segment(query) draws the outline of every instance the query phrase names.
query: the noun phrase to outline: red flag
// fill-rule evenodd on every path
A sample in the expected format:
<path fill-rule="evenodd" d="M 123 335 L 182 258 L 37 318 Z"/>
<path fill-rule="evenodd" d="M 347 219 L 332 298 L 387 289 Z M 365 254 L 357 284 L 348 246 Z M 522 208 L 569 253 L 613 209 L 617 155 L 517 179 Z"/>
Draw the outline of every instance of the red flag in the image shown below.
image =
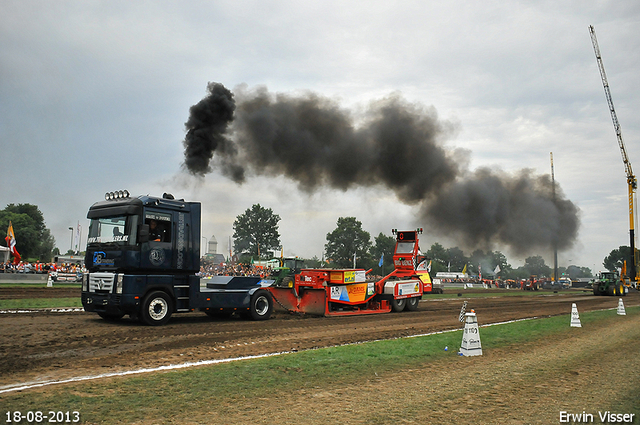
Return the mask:
<path fill-rule="evenodd" d="M 5 239 L 7 243 L 7 245 L 10 249 L 11 253 L 14 257 L 14 263 L 16 264 L 20 262 L 21 258 L 21 257 L 16 248 L 16 243 L 15 236 L 11 221 L 10 222 L 7 232 L 7 235 Z"/>

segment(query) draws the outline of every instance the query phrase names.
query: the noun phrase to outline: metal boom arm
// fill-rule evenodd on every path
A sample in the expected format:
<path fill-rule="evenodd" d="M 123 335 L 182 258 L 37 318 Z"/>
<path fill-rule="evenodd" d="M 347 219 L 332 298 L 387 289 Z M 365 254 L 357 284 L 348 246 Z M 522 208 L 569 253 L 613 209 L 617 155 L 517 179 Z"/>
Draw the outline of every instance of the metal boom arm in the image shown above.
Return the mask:
<path fill-rule="evenodd" d="M 629 270 L 629 278 L 635 283 L 636 275 L 634 221 L 634 193 L 637 187 L 637 181 L 632 170 L 631 164 L 628 158 L 619 122 L 617 118 L 608 83 L 596 36 L 594 27 L 590 25 L 589 30 L 602 81 L 605 93 L 612 119 L 624 165 L 628 184 L 630 233 L 631 263 Z"/>

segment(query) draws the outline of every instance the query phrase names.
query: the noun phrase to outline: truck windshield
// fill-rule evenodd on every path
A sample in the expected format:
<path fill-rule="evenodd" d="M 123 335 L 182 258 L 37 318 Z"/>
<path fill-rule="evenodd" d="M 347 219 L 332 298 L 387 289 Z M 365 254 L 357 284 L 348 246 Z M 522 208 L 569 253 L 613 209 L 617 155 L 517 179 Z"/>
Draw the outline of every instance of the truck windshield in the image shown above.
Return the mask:
<path fill-rule="evenodd" d="M 114 243 L 118 245 L 135 245 L 136 241 L 136 233 L 130 231 L 137 228 L 137 223 L 132 223 L 137 220 L 137 216 L 119 216 L 115 217 L 96 218 L 92 219 L 89 227 L 88 244 L 103 243 Z"/>
<path fill-rule="evenodd" d="M 415 242 L 411 241 L 413 242 L 399 242 L 397 243 L 396 254 L 409 254 L 413 253 Z"/>

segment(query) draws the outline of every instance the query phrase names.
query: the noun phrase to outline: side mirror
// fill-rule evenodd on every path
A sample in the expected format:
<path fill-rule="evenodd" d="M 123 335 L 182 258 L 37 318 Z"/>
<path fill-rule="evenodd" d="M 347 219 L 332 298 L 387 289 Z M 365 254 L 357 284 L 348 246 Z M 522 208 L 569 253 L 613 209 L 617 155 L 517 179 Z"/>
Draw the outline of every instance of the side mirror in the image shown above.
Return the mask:
<path fill-rule="evenodd" d="M 149 225 L 147 224 L 140 224 L 138 230 L 138 240 L 140 243 L 144 243 L 149 241 Z"/>

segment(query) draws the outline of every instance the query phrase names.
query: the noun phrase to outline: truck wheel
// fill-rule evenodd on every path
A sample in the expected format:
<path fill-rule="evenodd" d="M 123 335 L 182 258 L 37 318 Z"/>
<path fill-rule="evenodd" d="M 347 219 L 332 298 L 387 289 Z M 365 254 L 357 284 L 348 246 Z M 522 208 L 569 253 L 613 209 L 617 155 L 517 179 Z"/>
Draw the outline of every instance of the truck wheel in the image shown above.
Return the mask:
<path fill-rule="evenodd" d="M 393 299 L 391 302 L 391 306 L 393 311 L 395 312 L 399 312 L 404 310 L 406 303 L 406 299 Z"/>
<path fill-rule="evenodd" d="M 258 290 L 251 296 L 250 307 L 250 316 L 252 320 L 265 320 L 269 319 L 272 313 L 273 309 L 273 301 L 271 295 L 268 291 L 262 290 Z"/>
<path fill-rule="evenodd" d="M 413 297 L 406 299 L 406 303 L 405 310 L 410 311 L 414 311 L 418 309 L 419 302 L 421 298 L 422 297 Z"/>
<path fill-rule="evenodd" d="M 140 317 L 142 322 L 145 324 L 153 326 L 158 326 L 166 324 L 170 319 L 172 312 L 172 301 L 168 294 L 162 291 L 156 291 L 149 294 L 145 299 L 142 305 L 142 309 Z"/>

